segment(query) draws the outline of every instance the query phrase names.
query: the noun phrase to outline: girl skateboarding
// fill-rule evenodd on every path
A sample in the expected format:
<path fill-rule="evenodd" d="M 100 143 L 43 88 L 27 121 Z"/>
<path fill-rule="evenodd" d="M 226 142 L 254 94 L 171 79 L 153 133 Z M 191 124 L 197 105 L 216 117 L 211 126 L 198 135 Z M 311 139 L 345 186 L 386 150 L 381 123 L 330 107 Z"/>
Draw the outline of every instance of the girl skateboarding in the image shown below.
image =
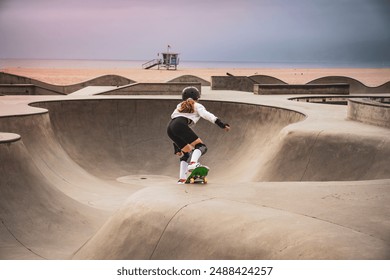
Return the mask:
<path fill-rule="evenodd" d="M 182 102 L 178 104 L 171 116 L 171 120 L 168 125 L 167 130 L 168 135 L 174 143 L 174 153 L 180 157 L 180 172 L 178 184 L 184 184 L 186 180 L 186 173 L 190 172 L 200 165 L 198 161 L 201 155 L 204 155 L 207 151 L 207 147 L 191 128 L 193 126 L 202 118 L 214 123 L 226 131 L 230 131 L 230 126 L 224 123 L 213 114 L 207 111 L 205 107 L 198 102 L 200 94 L 197 88 L 191 86 L 183 89 L 182 94 Z"/>

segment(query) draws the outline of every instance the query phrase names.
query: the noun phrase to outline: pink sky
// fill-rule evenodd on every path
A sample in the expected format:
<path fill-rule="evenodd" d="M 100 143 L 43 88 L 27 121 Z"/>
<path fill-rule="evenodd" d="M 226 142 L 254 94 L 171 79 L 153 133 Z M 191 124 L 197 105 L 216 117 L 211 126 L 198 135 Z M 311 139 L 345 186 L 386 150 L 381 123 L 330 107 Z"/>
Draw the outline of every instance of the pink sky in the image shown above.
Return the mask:
<path fill-rule="evenodd" d="M 390 64 L 390 1 L 386 0 L 257 0 L 200 1 L 192 0 L 129 0 L 69 0 L 65 1 L 55 0 L 0 0 L 0 58 L 99 59 L 121 59 L 128 60 L 153 58 L 170 44 L 173 50 L 181 53 L 182 59 L 190 60 L 277 61 L 330 61 L 351 60 L 373 61 Z"/>

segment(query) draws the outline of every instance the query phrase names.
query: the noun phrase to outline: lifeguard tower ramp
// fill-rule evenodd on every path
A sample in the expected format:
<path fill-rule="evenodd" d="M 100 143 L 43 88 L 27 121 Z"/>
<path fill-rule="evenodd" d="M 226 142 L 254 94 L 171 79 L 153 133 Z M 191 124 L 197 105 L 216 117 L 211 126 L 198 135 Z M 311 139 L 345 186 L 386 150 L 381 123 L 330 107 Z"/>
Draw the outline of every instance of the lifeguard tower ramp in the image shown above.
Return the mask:
<path fill-rule="evenodd" d="M 160 64 L 161 62 L 161 60 L 159 59 L 155 59 L 151 60 L 143 64 L 142 63 L 142 68 L 145 69 L 149 69 L 154 67 Z"/>

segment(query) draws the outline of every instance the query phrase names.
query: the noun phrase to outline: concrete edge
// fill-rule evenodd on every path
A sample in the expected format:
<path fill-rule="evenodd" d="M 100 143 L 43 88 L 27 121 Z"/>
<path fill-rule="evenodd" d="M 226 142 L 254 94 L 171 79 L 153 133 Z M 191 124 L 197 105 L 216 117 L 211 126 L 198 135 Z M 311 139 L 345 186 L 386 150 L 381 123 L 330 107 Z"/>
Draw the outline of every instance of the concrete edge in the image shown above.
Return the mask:
<path fill-rule="evenodd" d="M 348 100 L 348 110 L 347 115 L 348 119 L 349 119 L 365 123 L 383 127 L 390 128 L 390 105 L 383 103 L 367 99 L 361 98 L 353 98 Z"/>
<path fill-rule="evenodd" d="M 3 132 L 0 132 L 0 144 L 9 143 L 15 142 L 20 140 L 21 138 L 21 136 L 19 134 Z"/>

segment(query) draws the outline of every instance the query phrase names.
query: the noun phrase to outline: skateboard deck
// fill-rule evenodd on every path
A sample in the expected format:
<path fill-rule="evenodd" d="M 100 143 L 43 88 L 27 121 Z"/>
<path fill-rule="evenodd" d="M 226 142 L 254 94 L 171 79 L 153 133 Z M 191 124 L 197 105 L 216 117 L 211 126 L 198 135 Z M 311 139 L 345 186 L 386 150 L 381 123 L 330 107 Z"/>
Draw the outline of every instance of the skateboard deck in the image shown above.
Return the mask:
<path fill-rule="evenodd" d="M 186 184 L 201 183 L 206 184 L 207 182 L 207 176 L 209 169 L 208 167 L 204 166 L 200 166 L 196 168 L 195 168 L 187 178 L 186 182 L 185 182 Z"/>

